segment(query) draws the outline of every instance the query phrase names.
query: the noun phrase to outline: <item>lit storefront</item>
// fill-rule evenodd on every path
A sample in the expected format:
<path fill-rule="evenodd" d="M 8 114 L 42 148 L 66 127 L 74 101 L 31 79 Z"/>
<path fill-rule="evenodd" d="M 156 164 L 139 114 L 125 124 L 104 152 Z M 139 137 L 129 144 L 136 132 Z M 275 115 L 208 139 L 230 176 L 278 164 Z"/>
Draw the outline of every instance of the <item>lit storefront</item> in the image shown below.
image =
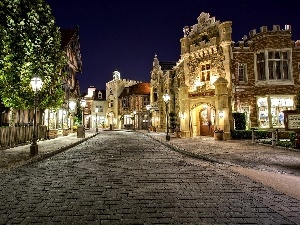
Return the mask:
<path fill-rule="evenodd" d="M 292 96 L 266 96 L 264 97 L 258 97 L 257 99 L 258 115 L 258 124 L 259 128 L 284 128 L 284 122 L 283 124 L 284 116 L 282 112 L 284 110 L 289 110 L 294 108 L 294 97 Z"/>

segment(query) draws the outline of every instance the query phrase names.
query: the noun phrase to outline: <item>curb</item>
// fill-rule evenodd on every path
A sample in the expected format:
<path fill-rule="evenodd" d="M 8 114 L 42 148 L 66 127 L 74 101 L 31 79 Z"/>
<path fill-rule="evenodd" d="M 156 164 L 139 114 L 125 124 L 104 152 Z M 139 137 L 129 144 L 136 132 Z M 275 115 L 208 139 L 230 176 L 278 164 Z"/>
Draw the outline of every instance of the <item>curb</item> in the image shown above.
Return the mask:
<path fill-rule="evenodd" d="M 219 161 L 215 159 L 208 157 L 204 155 L 191 152 L 177 146 L 173 144 L 163 141 L 160 140 L 155 138 L 151 135 L 147 134 L 148 133 L 138 132 L 140 133 L 151 138 L 156 141 L 170 148 L 175 151 L 185 155 L 191 157 L 199 159 L 213 163 L 224 164 L 224 162 Z"/>

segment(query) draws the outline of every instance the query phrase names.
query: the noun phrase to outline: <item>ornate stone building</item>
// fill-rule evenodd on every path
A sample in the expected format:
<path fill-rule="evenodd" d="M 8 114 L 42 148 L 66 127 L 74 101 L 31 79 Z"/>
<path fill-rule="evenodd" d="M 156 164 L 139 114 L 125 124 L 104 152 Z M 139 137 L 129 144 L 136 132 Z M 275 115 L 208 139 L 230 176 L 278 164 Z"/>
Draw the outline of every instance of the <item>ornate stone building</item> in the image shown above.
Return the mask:
<path fill-rule="evenodd" d="M 207 13 L 202 12 L 198 18 L 197 25 L 183 27 L 184 36 L 181 40 L 181 56 L 175 66 L 164 71 L 159 66 L 160 62 L 155 56 L 151 76 L 151 105 L 156 105 L 159 111 L 155 114 L 159 117 L 158 127 L 164 130 L 166 126 L 164 104 L 161 98 L 163 93 L 167 92 L 171 95 L 170 109 L 174 112 L 183 137 L 187 137 L 203 135 L 214 135 L 214 130 L 219 129 L 224 131 L 224 139 L 231 139 L 231 131 L 234 127 L 234 121 L 232 117 L 232 112 L 242 112 L 246 114 L 247 128 L 255 127 L 267 129 L 271 128 L 283 128 L 282 119 L 282 110 L 295 108 L 294 98 L 299 91 L 299 80 L 300 48 L 291 39 L 291 28 L 288 24 L 283 30 L 275 24 L 271 30 L 264 26 L 258 34 L 255 30 L 250 31 L 249 37 L 246 36 L 236 44 L 232 40 L 232 21 L 221 22 L 216 20 Z"/>
<path fill-rule="evenodd" d="M 201 13 L 198 19 L 198 23 L 190 27 L 183 27 L 184 37 L 180 40 L 181 44 L 181 57 L 175 68 L 176 79 L 175 79 L 178 90 L 177 112 L 180 116 L 180 126 L 183 137 L 203 135 L 213 135 L 214 129 L 222 129 L 225 133 L 224 138 L 230 138 L 231 112 L 230 104 L 232 96 L 232 89 L 230 68 L 231 52 L 231 36 L 232 30 L 230 21 L 224 22 L 216 21 L 214 17 L 210 17 L 208 13 Z"/>

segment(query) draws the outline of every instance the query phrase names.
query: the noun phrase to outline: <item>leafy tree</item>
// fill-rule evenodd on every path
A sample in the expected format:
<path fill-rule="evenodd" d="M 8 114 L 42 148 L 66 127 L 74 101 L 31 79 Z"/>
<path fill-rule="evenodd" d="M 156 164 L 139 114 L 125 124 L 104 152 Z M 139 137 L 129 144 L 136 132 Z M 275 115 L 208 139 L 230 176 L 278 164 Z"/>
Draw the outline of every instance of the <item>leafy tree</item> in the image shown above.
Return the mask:
<path fill-rule="evenodd" d="M 5 106 L 17 109 L 28 109 L 33 107 L 34 103 L 34 94 L 30 85 L 30 80 L 36 75 L 40 77 L 43 81 L 43 89 L 38 93 L 39 101 L 39 108 L 42 109 L 50 108 L 54 109 L 62 106 L 64 93 L 61 86 L 65 75 L 61 73 L 61 69 L 66 62 L 66 58 L 61 46 L 61 35 L 58 27 L 56 27 L 54 17 L 52 16 L 50 7 L 46 4 L 44 0 L 0 0 L 0 95 Z"/>

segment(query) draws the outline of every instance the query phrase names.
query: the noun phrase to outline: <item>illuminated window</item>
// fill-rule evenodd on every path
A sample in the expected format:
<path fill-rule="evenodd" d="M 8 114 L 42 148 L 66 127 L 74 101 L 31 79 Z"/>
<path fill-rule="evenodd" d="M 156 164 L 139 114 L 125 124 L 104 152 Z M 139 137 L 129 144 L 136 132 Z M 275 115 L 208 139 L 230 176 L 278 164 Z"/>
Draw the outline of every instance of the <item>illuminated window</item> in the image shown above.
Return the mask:
<path fill-rule="evenodd" d="M 258 111 L 258 123 L 259 127 L 264 128 L 283 128 L 284 126 L 284 116 L 282 111 L 287 110 L 293 109 L 294 102 L 293 97 L 294 96 L 270 96 L 266 97 L 259 97 L 257 101 Z"/>

